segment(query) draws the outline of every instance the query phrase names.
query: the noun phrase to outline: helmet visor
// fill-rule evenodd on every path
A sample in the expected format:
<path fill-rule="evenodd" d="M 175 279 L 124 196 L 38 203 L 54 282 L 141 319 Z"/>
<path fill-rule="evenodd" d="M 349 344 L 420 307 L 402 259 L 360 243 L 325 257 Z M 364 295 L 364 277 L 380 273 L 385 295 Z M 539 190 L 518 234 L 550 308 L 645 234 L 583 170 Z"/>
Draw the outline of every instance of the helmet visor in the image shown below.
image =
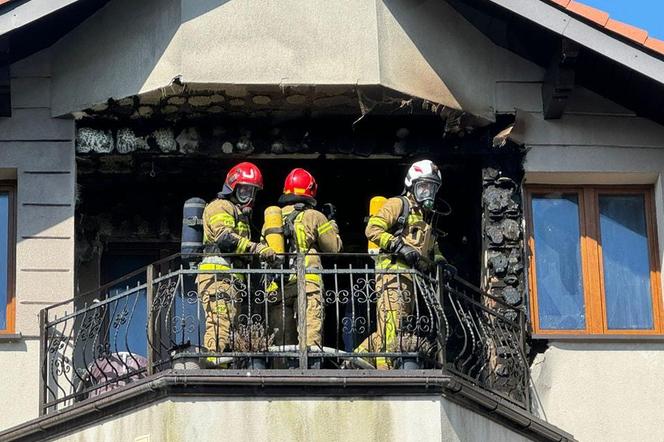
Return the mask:
<path fill-rule="evenodd" d="M 236 190 L 236 197 L 239 203 L 243 204 L 247 204 L 251 202 L 255 197 L 258 190 L 258 187 L 250 185 L 238 184 Z"/>
<path fill-rule="evenodd" d="M 414 186 L 414 195 L 416 200 L 421 203 L 428 201 L 434 202 L 433 201 L 441 184 L 433 181 L 425 180 L 421 180 L 416 182 Z"/>

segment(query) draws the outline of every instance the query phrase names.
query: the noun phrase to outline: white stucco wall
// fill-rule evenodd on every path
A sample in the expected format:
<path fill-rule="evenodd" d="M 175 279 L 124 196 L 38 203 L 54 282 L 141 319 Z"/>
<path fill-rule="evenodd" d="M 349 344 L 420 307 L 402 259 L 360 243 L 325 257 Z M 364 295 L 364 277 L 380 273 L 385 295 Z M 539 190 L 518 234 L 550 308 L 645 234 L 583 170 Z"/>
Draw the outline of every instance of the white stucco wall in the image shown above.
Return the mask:
<path fill-rule="evenodd" d="M 662 441 L 664 422 L 664 410 L 662 406 L 664 399 L 664 343 L 629 343 L 553 342 L 547 351 L 538 355 L 533 365 L 532 375 L 543 412 L 540 417 L 548 419 L 551 423 L 572 433 L 580 441 Z"/>
<path fill-rule="evenodd" d="M 17 184 L 16 288 L 16 332 L 23 336 L 18 342 L 5 342 L 0 338 L 0 397 L 6 403 L 0 416 L 0 430 L 38 416 L 39 354 L 39 310 L 54 302 L 70 298 L 74 295 L 74 208 L 75 190 L 74 123 L 70 120 L 50 118 L 50 54 L 45 51 L 11 66 L 12 118 L 0 118 L 0 175 L 15 177 Z"/>
<path fill-rule="evenodd" d="M 383 0 L 300 1 L 294 0 L 145 0 L 139 3 L 129 0 L 112 1 L 56 44 L 53 74 L 53 115 L 60 115 L 84 109 L 112 98 L 120 98 L 169 86 L 175 76 L 185 83 L 227 85 L 381 85 L 454 108 L 461 108 L 490 121 L 494 118 L 496 87 L 506 81 L 541 81 L 543 69 L 496 46 L 444 2 L 437 0 L 402 2 Z"/>
<path fill-rule="evenodd" d="M 169 399 L 107 420 L 100 424 L 57 440 L 71 442 L 117 440 L 118 434 L 126 441 L 156 442 L 197 441 L 201 442 L 222 440 L 243 441 L 414 441 L 442 441 L 446 442 L 490 440 L 496 442 L 526 442 L 526 438 L 495 422 L 438 396 L 423 397 L 331 398 L 312 398 L 308 397 L 231 399 L 200 397 Z"/>

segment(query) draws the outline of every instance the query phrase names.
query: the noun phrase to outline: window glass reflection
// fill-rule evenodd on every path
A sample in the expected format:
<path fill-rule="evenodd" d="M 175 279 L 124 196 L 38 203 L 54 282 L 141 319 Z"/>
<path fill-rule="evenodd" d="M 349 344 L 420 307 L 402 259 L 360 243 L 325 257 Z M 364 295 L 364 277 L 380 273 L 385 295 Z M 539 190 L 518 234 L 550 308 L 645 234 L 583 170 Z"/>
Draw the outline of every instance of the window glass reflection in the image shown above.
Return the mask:
<path fill-rule="evenodd" d="M 532 200 L 533 224 L 535 247 L 537 293 L 540 328 L 558 330 L 585 330 L 585 310 L 581 264 L 578 195 L 574 194 L 559 194 L 534 195 Z"/>
<path fill-rule="evenodd" d="M 643 195 L 599 195 L 600 227 L 604 276 L 604 285 L 606 308 L 606 318 L 609 329 L 653 329 L 653 324 L 650 273 L 644 199 Z"/>

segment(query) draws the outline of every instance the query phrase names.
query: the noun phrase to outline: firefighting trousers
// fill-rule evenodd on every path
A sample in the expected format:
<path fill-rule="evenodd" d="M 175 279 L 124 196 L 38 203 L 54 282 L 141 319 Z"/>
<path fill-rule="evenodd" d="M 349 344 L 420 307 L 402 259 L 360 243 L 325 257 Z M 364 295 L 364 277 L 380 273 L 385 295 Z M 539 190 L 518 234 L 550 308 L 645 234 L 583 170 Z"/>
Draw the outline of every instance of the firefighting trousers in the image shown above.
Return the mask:
<path fill-rule="evenodd" d="M 370 335 L 356 348 L 355 352 L 392 352 L 399 351 L 398 344 L 399 336 L 403 333 L 402 324 L 405 319 L 411 319 L 416 301 L 412 277 L 406 275 L 385 274 L 377 276 L 376 285 L 376 290 L 379 294 L 376 313 L 376 331 Z"/>
<path fill-rule="evenodd" d="M 297 282 L 291 282 L 286 284 L 284 289 L 283 298 L 279 297 L 276 302 L 270 304 L 268 315 L 268 319 L 269 329 L 275 331 L 274 345 L 289 345 L 298 343 L 297 320 Z M 322 329 L 323 314 L 322 301 L 322 291 L 319 285 L 310 281 L 306 281 L 306 294 L 307 298 L 306 321 L 306 346 L 322 347 L 322 337 L 321 333 Z"/>
<path fill-rule="evenodd" d="M 229 275 L 199 274 L 196 279 L 198 287 L 199 295 L 204 307 L 206 321 L 203 345 L 211 352 L 222 352 L 229 343 L 230 331 L 236 318 L 238 301 L 235 298 L 237 290 L 232 279 Z"/>

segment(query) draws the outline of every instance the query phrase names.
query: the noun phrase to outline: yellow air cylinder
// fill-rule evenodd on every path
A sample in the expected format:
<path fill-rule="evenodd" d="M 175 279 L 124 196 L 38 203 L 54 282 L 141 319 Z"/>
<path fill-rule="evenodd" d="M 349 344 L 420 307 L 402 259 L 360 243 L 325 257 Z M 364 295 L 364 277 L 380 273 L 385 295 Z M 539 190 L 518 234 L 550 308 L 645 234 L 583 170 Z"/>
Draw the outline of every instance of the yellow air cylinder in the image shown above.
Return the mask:
<path fill-rule="evenodd" d="M 383 206 L 387 200 L 387 198 L 380 196 L 375 196 L 370 199 L 369 215 L 370 217 L 376 215 Z M 379 245 L 373 242 L 369 241 L 368 244 L 368 254 L 378 254 L 380 249 Z"/>
<path fill-rule="evenodd" d="M 282 209 L 277 206 L 270 206 L 265 209 L 264 214 L 264 235 L 267 243 L 276 253 L 280 254 L 285 253 L 285 241 L 283 231 Z"/>

